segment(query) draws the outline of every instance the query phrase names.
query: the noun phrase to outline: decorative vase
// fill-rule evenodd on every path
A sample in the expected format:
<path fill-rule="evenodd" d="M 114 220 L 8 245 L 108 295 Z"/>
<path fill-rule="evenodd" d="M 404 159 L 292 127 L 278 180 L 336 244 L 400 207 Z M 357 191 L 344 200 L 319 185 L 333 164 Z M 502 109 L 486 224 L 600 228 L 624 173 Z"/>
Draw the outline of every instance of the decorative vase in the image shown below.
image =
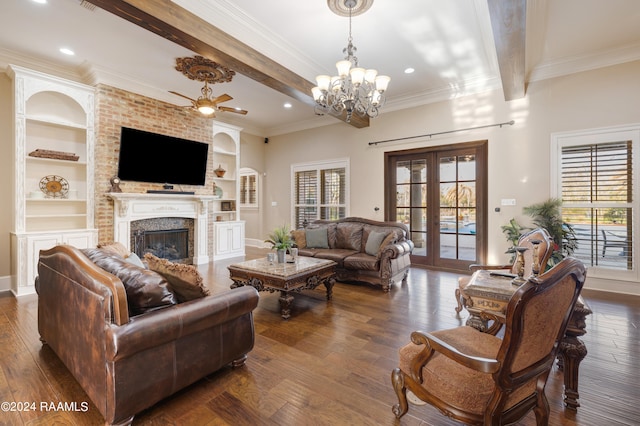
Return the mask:
<path fill-rule="evenodd" d="M 218 168 L 214 170 L 215 173 L 217 177 L 222 178 L 226 172 L 227 171 L 223 168 L 222 168 L 220 164 L 219 164 Z"/>
<path fill-rule="evenodd" d="M 285 263 L 286 259 L 286 249 L 278 249 L 277 251 L 277 255 L 278 263 Z"/>
<path fill-rule="evenodd" d="M 221 199 L 223 195 L 223 191 L 221 187 L 217 186 L 217 185 L 214 181 L 213 183 L 213 194 L 216 199 Z"/>

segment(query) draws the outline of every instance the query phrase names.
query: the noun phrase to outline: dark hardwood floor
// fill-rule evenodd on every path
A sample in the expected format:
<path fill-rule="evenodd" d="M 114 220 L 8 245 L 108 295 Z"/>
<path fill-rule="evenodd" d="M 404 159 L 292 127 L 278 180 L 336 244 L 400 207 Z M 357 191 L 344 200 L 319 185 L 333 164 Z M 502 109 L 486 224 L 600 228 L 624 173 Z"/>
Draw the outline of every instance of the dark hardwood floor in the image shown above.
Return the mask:
<path fill-rule="evenodd" d="M 412 268 L 407 285 L 395 286 L 389 294 L 368 285 L 336 283 L 332 302 L 326 302 L 323 287 L 294 296 L 291 319 L 281 320 L 277 293 L 263 293 L 255 314 L 256 342 L 245 366 L 239 369 L 223 368 L 135 417 L 134 425 L 457 425 L 429 406 L 412 406 L 399 423 L 390 410 L 396 399 L 390 383 L 390 372 L 398 363 L 397 349 L 408 341 L 411 331 L 454 327 L 465 323 L 466 313 L 456 317 L 454 295 L 458 275 Z M 640 298 L 586 291 L 582 293 L 594 313 L 587 318 L 585 341 L 589 352 L 580 369 L 580 407 L 576 413 L 564 410 L 562 402 L 562 372 L 555 367 L 546 386 L 551 409 L 551 425 L 640 425 Z M 37 404 L 34 410 L 18 412 L 0 411 L 0 425 L 99 425 L 103 419 L 77 383 L 49 348 L 40 344 L 37 329 L 37 296 L 14 297 L 6 293 L 0 296 L 0 401 Z M 199 268 L 214 292 L 226 291 L 230 284 L 226 267 L 233 261 L 222 261 Z M 531 412 L 520 424 L 535 425 L 535 417 Z M 247 257 L 261 256 L 263 252 L 253 249 Z"/>

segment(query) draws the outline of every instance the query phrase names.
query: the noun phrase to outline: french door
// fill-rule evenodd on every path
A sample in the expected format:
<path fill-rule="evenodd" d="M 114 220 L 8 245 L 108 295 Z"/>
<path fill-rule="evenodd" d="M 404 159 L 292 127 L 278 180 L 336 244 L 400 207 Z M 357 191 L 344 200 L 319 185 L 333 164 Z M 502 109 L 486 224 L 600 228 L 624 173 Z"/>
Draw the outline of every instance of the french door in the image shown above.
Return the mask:
<path fill-rule="evenodd" d="M 446 270 L 467 271 L 470 264 L 484 263 L 486 250 L 486 216 L 487 172 L 486 161 L 487 141 L 460 144 L 385 153 L 385 220 L 401 222 L 410 228 L 410 236 L 415 246 L 411 263 Z"/>

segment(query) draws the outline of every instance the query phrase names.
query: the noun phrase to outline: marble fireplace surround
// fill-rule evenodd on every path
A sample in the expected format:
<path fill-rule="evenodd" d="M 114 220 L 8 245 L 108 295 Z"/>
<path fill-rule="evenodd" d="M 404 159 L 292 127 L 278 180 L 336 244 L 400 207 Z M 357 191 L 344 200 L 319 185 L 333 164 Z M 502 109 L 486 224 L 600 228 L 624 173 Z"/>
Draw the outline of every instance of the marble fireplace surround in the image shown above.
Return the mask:
<path fill-rule="evenodd" d="M 114 201 L 114 240 L 121 243 L 131 251 L 131 223 L 142 219 L 163 218 L 190 218 L 194 220 L 194 249 L 193 264 L 197 265 L 208 263 L 210 259 L 208 252 L 208 242 L 207 238 L 209 217 L 209 202 L 215 198 L 211 195 L 205 195 L 141 193 L 108 193 L 107 196 Z"/>

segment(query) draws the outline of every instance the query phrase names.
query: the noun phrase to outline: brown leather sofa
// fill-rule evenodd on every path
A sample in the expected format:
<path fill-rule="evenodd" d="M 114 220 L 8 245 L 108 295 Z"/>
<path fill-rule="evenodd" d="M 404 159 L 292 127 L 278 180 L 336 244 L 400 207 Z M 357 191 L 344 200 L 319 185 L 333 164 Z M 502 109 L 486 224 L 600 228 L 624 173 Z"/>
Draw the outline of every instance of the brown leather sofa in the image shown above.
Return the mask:
<path fill-rule="evenodd" d="M 126 291 L 120 279 L 100 268 L 79 250 L 70 246 L 60 245 L 40 253 L 36 283 L 38 295 L 38 327 L 42 341 L 50 346 L 79 383 L 109 424 L 130 424 L 135 414 L 153 405 L 164 398 L 229 364 L 235 367 L 243 365 L 254 344 L 254 328 L 252 311 L 257 306 L 258 294 L 253 287 L 244 287 L 207 296 L 166 307 L 148 310 L 144 313 L 130 317 Z"/>
<path fill-rule="evenodd" d="M 304 229 L 291 231 L 300 255 L 333 260 L 337 263 L 336 272 L 336 279 L 340 281 L 361 281 L 380 286 L 385 292 L 389 291 L 394 283 L 405 282 L 411 265 L 410 256 L 414 246 L 412 241 L 408 238 L 408 228 L 403 224 L 395 222 L 383 222 L 357 217 L 349 217 L 335 221 L 319 220 L 308 223 Z"/>

